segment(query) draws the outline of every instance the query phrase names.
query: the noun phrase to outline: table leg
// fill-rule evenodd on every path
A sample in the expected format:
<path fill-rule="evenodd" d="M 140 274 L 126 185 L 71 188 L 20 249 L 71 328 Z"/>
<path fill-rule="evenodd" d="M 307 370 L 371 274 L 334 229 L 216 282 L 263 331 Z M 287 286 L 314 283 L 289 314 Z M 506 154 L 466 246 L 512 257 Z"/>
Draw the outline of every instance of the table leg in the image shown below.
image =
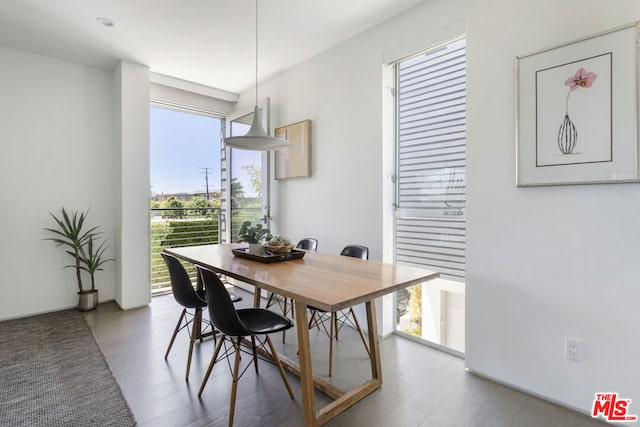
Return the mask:
<path fill-rule="evenodd" d="M 307 427 L 318 425 L 315 410 L 314 380 L 313 377 L 310 347 L 309 330 L 307 326 L 307 305 L 297 301 L 294 303 L 295 309 L 296 323 L 298 343 L 301 387 L 303 412 L 304 416 L 304 425 Z"/>
<path fill-rule="evenodd" d="M 317 421 L 319 425 L 324 424 L 349 408 L 361 400 L 369 394 L 381 387 L 382 383 L 381 361 L 377 328 L 377 323 L 375 307 L 375 301 L 368 301 L 366 305 L 367 320 L 369 341 L 372 378 L 366 381 L 349 392 L 341 396 L 317 412 Z"/>
<path fill-rule="evenodd" d="M 256 286 L 254 289 L 254 308 L 259 308 L 261 303 L 261 288 L 260 288 Z"/>
<path fill-rule="evenodd" d="M 372 378 L 377 381 L 380 386 L 382 383 L 382 378 L 380 354 L 379 340 L 377 328 L 377 323 L 375 307 L 375 301 L 368 301 L 366 304 L 367 322 L 371 364 L 372 374 Z"/>

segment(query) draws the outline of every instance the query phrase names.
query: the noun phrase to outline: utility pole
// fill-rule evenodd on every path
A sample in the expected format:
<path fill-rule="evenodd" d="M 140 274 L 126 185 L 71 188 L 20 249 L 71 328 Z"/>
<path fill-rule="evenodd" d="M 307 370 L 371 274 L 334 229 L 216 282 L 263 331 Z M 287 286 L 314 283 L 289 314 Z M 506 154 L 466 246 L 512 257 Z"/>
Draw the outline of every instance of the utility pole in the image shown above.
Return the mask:
<path fill-rule="evenodd" d="M 210 198 L 209 193 L 209 178 L 208 180 L 209 175 L 213 169 L 214 168 L 205 167 L 202 167 L 198 168 L 205 171 L 203 172 L 202 172 L 205 176 L 206 199 L 207 200 L 211 199 Z"/>

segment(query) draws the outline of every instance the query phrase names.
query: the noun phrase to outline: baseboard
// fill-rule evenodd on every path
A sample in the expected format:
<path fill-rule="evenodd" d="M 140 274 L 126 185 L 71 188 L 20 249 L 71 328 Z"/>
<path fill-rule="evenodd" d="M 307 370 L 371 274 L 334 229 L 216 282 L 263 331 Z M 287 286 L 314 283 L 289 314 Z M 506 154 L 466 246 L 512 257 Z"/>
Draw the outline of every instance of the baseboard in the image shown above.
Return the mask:
<path fill-rule="evenodd" d="M 75 305 L 66 307 L 62 307 L 49 310 L 21 314 L 0 319 L 0 321 L 5 321 L 25 318 L 61 311 L 69 310 L 73 309 L 77 309 L 77 304 Z"/>
<path fill-rule="evenodd" d="M 583 409 L 574 406 L 540 394 L 522 387 L 509 383 L 478 371 L 469 368 L 464 369 L 471 374 L 510 388 L 529 395 L 554 404 L 573 411 L 591 418 L 591 414 Z M 601 421 L 614 426 L 621 426 L 624 424 L 618 423 L 610 423 L 605 420 L 598 418 Z"/>
<path fill-rule="evenodd" d="M 124 307 L 119 304 L 117 300 L 113 299 L 111 300 L 107 300 L 107 301 L 100 302 L 101 304 L 104 302 L 104 303 L 109 302 L 114 302 L 118 307 L 119 308 L 124 311 L 134 309 L 146 307 L 150 304 L 150 302 L 138 305 L 132 306 Z"/>

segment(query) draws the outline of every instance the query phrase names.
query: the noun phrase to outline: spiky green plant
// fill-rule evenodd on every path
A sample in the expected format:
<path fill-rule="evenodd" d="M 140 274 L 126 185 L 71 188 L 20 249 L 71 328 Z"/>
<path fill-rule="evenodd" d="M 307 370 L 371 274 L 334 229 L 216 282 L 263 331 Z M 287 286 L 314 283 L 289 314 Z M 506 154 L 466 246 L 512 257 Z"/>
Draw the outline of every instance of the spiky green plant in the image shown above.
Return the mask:
<path fill-rule="evenodd" d="M 96 271 L 103 271 L 102 265 L 109 261 L 115 261 L 111 258 L 107 259 L 103 258 L 108 245 L 106 240 L 101 241 L 94 251 L 94 242 L 97 242 L 101 238 L 96 234 L 91 234 L 85 244 L 80 249 L 80 260 L 84 265 L 79 266 L 81 269 L 89 273 L 91 278 L 91 291 L 95 291 L 95 282 L 94 275 Z"/>
<path fill-rule="evenodd" d="M 81 275 L 82 265 L 82 261 L 81 252 L 84 245 L 99 233 L 95 233 L 98 227 L 92 227 L 84 232 L 83 228 L 88 211 L 82 212 L 74 211 L 69 214 L 62 206 L 61 211 L 61 217 L 57 217 L 53 213 L 49 212 L 57 224 L 59 229 L 49 228 L 44 228 L 56 236 L 47 239 L 55 242 L 57 246 L 66 246 L 68 249 L 64 251 L 74 259 L 74 264 L 65 266 L 62 268 L 75 268 L 78 288 L 80 293 L 83 291 L 83 287 Z"/>

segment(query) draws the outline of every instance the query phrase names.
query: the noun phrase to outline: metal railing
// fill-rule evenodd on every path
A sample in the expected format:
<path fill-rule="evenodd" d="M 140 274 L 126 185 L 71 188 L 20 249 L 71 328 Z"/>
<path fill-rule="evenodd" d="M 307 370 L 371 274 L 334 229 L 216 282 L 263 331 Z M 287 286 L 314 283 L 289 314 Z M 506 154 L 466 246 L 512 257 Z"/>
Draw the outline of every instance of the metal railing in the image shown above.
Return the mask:
<path fill-rule="evenodd" d="M 170 279 L 169 274 L 161 254 L 164 248 L 171 247 L 177 247 L 220 243 L 220 224 L 224 219 L 221 208 L 199 207 L 197 208 L 151 208 L 151 237 L 150 241 L 151 251 L 151 285 L 152 293 L 166 292 L 170 287 Z M 251 221 L 253 225 L 260 222 L 261 208 L 232 208 L 232 241 L 236 240 L 238 230 L 244 221 Z M 196 275 L 196 268 L 191 263 L 183 263 L 192 280 L 195 281 Z"/>
<path fill-rule="evenodd" d="M 166 290 L 170 285 L 169 274 L 161 254 L 164 248 L 220 243 L 219 225 L 221 218 L 221 208 L 198 207 L 200 208 L 151 208 L 151 285 L 152 293 Z M 184 263 L 193 281 L 196 274 L 195 269 L 191 264 Z"/>
<path fill-rule="evenodd" d="M 260 207 L 254 208 L 238 208 L 232 207 L 231 210 L 232 221 L 231 222 L 231 232 L 232 240 L 236 242 L 236 237 L 241 226 L 243 222 L 248 221 L 255 225 L 261 223 L 262 210 Z"/>

